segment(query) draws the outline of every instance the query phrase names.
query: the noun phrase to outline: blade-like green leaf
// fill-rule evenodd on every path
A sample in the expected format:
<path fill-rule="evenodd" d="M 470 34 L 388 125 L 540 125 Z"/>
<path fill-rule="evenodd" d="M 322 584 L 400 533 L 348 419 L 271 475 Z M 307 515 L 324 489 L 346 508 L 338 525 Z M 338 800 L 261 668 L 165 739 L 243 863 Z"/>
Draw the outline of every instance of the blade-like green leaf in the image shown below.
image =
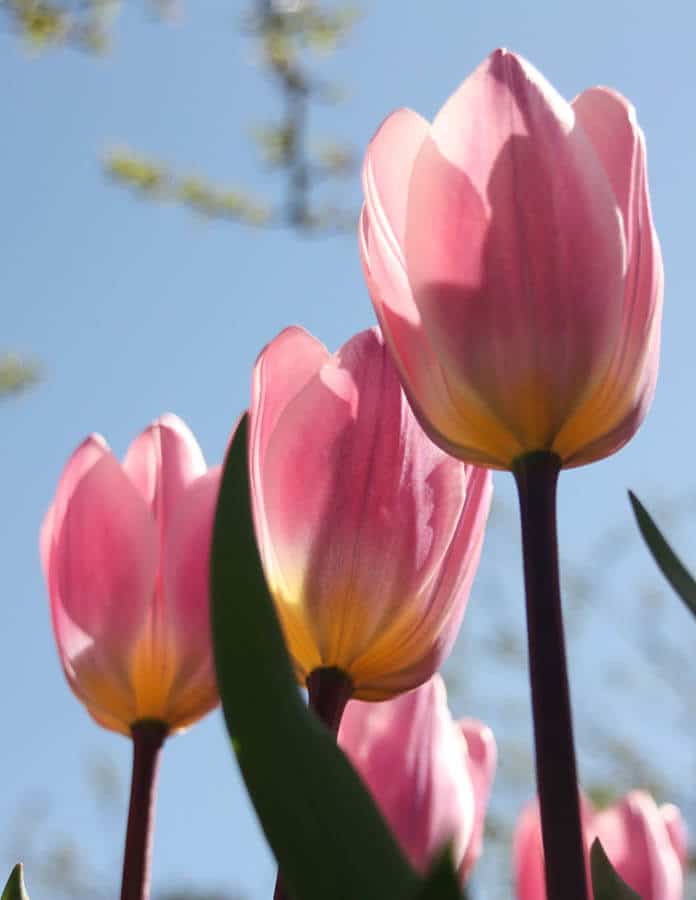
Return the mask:
<path fill-rule="evenodd" d="M 244 779 L 291 896 L 297 900 L 393 900 L 416 897 L 420 882 L 403 857 L 367 791 L 326 728 L 303 704 L 272 601 L 267 589 L 254 536 L 247 462 L 247 415 L 241 420 L 226 460 L 216 514 L 211 559 L 211 609 L 216 670 L 225 719 Z"/>
<path fill-rule="evenodd" d="M 417 900 L 464 900 L 465 896 L 462 892 L 457 871 L 454 866 L 450 850 L 448 847 L 434 863 L 429 871 L 424 884 L 417 896 Z"/>
<path fill-rule="evenodd" d="M 614 869 L 597 837 L 592 844 L 590 856 L 594 900 L 641 900 L 640 896 L 621 879 Z"/>
<path fill-rule="evenodd" d="M 658 566 L 671 585 L 693 614 L 696 615 L 696 581 L 671 548 L 644 507 L 635 495 L 629 490 L 629 497 L 640 531 Z"/>
<path fill-rule="evenodd" d="M 0 900 L 29 900 L 29 896 L 26 891 L 23 876 L 23 866 L 19 862 L 13 869 L 9 877 L 2 894 Z"/>

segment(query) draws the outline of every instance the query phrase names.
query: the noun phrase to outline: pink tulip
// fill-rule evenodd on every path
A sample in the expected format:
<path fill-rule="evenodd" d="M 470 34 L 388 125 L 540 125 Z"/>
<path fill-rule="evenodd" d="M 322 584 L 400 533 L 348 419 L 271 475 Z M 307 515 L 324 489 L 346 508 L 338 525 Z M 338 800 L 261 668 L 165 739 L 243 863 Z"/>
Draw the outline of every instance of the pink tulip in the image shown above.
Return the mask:
<path fill-rule="evenodd" d="M 165 722 L 170 733 L 186 727 L 212 709 L 218 702 L 209 631 L 208 592 L 208 560 L 220 467 L 208 471 L 199 446 L 187 426 L 174 415 L 165 415 L 144 431 L 132 444 L 121 466 L 101 436 L 92 434 L 79 446 L 66 465 L 41 531 L 41 557 L 50 596 L 52 620 L 61 662 L 71 689 L 103 727 L 129 735 L 134 724 L 145 719 Z"/>
<path fill-rule="evenodd" d="M 622 879 L 644 900 L 682 900 L 684 892 L 684 870 L 687 860 L 685 825 L 678 809 L 670 804 L 658 807 L 646 791 L 633 790 L 619 803 L 599 813 L 594 812 L 588 800 L 583 800 L 583 822 L 589 866 L 589 850 L 595 838 L 599 839 L 610 861 Z M 514 844 L 514 861 L 518 900 L 546 900 L 543 869 L 543 852 L 537 803 L 532 803 L 525 808 L 518 822 Z"/>
<path fill-rule="evenodd" d="M 507 470 L 518 457 L 540 449 L 556 453 L 568 468 L 613 454 L 634 435 L 651 404 L 658 368 L 663 276 L 661 253 L 650 212 L 644 139 L 631 104 L 607 88 L 592 88 L 568 104 L 529 63 L 512 53 L 498 49 L 452 95 L 431 124 L 410 109 L 399 109 L 385 120 L 368 147 L 363 172 L 365 199 L 359 231 L 363 266 L 376 312 L 415 414 L 434 441 L 460 459 Z"/>
<path fill-rule="evenodd" d="M 339 732 L 339 743 L 363 778 L 405 853 L 417 870 L 425 871 L 449 841 L 463 882 L 468 876 L 481 851 L 485 815 L 496 764 L 496 745 L 490 728 L 469 718 L 455 724 L 449 712 L 445 684 L 437 674 L 419 688 L 384 703 L 349 702 Z"/>
<path fill-rule="evenodd" d="M 288 328 L 263 350 L 255 367 L 250 422 L 250 466 L 255 525 L 265 573 L 301 684 L 316 668 L 336 667 L 349 676 L 355 698 L 382 700 L 425 682 L 437 669 L 455 640 L 480 553 L 492 489 L 488 473 L 448 458 L 426 438 L 411 413 L 378 330 L 360 332 L 332 356 L 320 342 L 299 328 Z"/>

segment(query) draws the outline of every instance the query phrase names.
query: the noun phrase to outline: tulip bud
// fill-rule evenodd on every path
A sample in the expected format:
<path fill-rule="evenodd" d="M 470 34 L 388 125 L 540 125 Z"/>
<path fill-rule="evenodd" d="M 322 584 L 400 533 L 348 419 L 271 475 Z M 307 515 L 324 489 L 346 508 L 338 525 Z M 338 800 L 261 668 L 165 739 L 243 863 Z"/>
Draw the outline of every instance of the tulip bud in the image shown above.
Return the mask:
<path fill-rule="evenodd" d="M 333 356 L 312 336 L 298 328 L 288 328 L 263 350 L 255 367 L 250 421 L 250 469 L 255 526 L 264 570 L 301 684 L 316 668 L 338 668 L 349 677 L 355 698 L 372 700 L 388 698 L 425 682 L 438 668 L 456 636 L 479 557 L 491 494 L 490 476 L 485 472 L 447 457 L 427 439 L 411 413 L 378 330 L 358 333 Z"/>
<path fill-rule="evenodd" d="M 462 460 L 508 470 L 519 457 L 538 450 L 556 453 L 565 467 L 588 463 L 617 451 L 637 430 L 651 403 L 657 377 L 663 281 L 661 252 L 650 213 L 644 140 L 632 106 L 618 94 L 605 88 L 589 89 L 568 104 L 528 62 L 503 49 L 493 53 L 452 95 L 431 123 L 405 108 L 387 117 L 368 147 L 363 170 L 365 201 L 361 216 L 360 243 L 364 270 L 375 309 L 415 414 L 434 441 Z"/>
<path fill-rule="evenodd" d="M 384 703 L 348 702 L 339 733 L 339 743 L 363 778 L 406 855 L 417 870 L 426 871 L 446 844 L 450 844 L 455 865 L 459 868 L 462 882 L 467 878 L 481 851 L 485 814 L 496 765 L 496 746 L 491 729 L 473 720 L 453 721 L 447 705 L 446 689 L 441 677 L 437 674 L 419 688 Z"/>
<path fill-rule="evenodd" d="M 644 900 L 682 900 L 684 892 L 684 870 L 686 863 L 686 843 L 685 826 L 679 811 L 672 803 L 658 807 L 647 791 L 635 790 L 628 793 L 624 799 L 597 814 L 587 799 L 583 799 L 583 827 L 589 871 L 589 849 L 598 837 L 607 856 L 621 878 Z M 537 803 L 532 803 L 525 808 L 517 824 L 514 843 L 514 865 L 518 900 L 546 900 L 543 870 L 543 850 Z"/>
<path fill-rule="evenodd" d="M 99 724 L 128 735 L 133 725 L 142 720 L 159 720 L 171 733 L 190 725 L 218 704 L 209 631 L 208 592 L 208 561 L 220 468 L 208 471 L 199 446 L 187 426 L 174 415 L 165 415 L 143 432 L 131 446 L 121 466 L 101 436 L 92 434 L 80 445 L 66 465 L 41 531 L 41 557 L 50 597 L 52 620 L 62 666 L 71 688 Z"/>

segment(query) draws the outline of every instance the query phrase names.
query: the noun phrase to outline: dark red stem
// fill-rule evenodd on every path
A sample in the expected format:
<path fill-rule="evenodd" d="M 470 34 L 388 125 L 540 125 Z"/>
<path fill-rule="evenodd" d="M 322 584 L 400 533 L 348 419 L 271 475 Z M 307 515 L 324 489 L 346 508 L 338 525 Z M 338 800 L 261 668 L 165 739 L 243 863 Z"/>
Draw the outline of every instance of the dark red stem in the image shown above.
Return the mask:
<path fill-rule="evenodd" d="M 168 731 L 164 723 L 152 720 L 144 720 L 134 724 L 131 729 L 133 744 L 133 767 L 122 879 L 121 900 L 148 900 L 150 889 L 150 874 L 157 776 L 161 749 Z"/>
<path fill-rule="evenodd" d="M 587 900 L 588 896 L 568 679 L 560 591 L 556 519 L 556 491 L 561 459 L 554 453 L 539 452 L 521 457 L 513 467 L 520 503 L 526 596 L 529 662 L 535 741 L 536 769 L 544 850 L 547 900 Z"/>

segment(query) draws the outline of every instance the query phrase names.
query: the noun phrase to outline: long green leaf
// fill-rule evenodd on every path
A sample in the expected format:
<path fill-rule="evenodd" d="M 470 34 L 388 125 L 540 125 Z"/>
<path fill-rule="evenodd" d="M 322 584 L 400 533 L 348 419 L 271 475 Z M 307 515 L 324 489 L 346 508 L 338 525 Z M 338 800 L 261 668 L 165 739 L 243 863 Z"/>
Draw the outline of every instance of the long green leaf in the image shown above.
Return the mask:
<path fill-rule="evenodd" d="M 23 877 L 23 865 L 20 863 L 15 865 L 8 879 L 0 900 L 30 900 L 26 890 Z"/>
<path fill-rule="evenodd" d="M 424 884 L 417 896 L 417 900 L 462 900 L 465 896 L 462 892 L 457 871 L 453 863 L 450 848 L 446 848 L 432 866 L 427 876 Z"/>
<path fill-rule="evenodd" d="M 658 566 L 671 585 L 692 613 L 696 617 L 696 581 L 671 548 L 644 507 L 635 495 L 629 490 L 629 497 L 640 531 Z"/>
<path fill-rule="evenodd" d="M 309 710 L 301 699 L 275 610 L 266 585 L 253 532 L 247 460 L 247 416 L 242 418 L 226 460 L 216 514 L 211 559 L 211 593 L 214 654 L 221 699 L 227 727 L 251 798 L 292 897 L 298 900 L 405 900 L 416 896 L 420 882 L 403 857 L 367 791 L 326 728 Z"/>
<path fill-rule="evenodd" d="M 640 896 L 621 879 L 614 869 L 597 837 L 592 844 L 590 856 L 594 900 L 641 900 Z"/>

